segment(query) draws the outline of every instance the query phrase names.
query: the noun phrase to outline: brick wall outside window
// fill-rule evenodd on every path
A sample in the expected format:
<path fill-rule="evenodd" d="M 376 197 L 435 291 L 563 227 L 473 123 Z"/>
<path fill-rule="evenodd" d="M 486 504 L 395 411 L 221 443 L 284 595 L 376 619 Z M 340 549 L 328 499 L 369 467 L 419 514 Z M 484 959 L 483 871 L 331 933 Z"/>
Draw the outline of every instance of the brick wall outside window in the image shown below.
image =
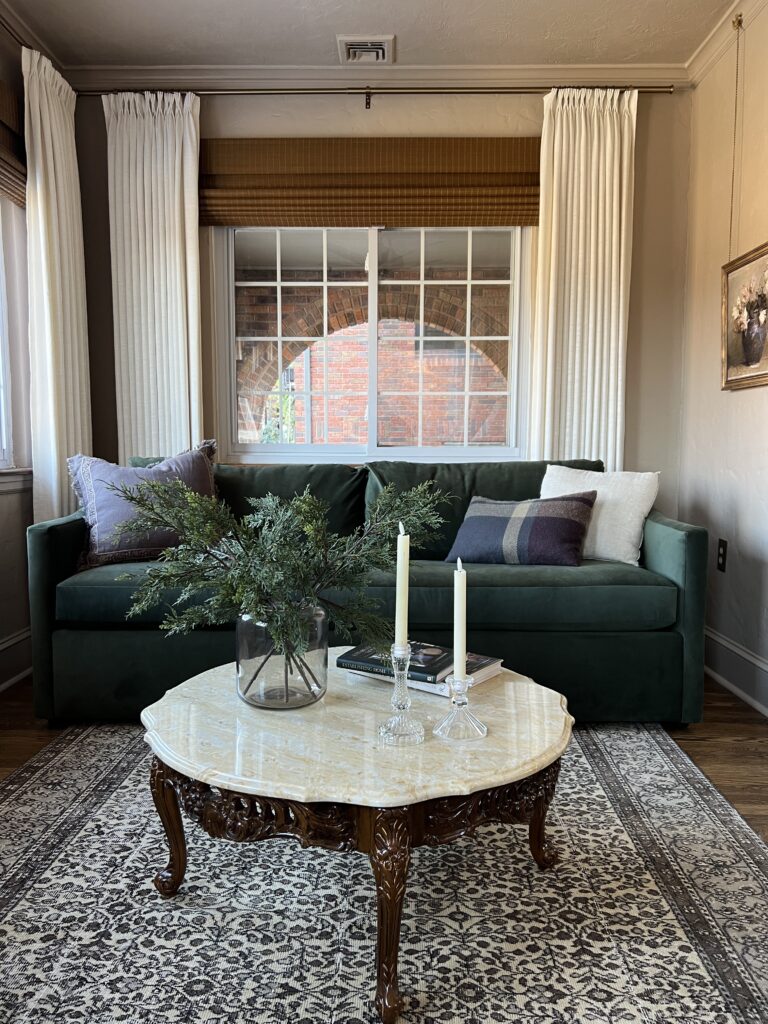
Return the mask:
<path fill-rule="evenodd" d="M 284 382 L 298 394 L 283 397 L 283 416 L 288 421 L 292 404 L 296 420 L 294 442 L 322 441 L 327 402 L 327 443 L 365 443 L 367 439 L 368 335 L 367 287 L 328 283 L 328 334 L 324 331 L 322 288 L 309 285 L 286 285 L 283 274 L 282 317 Z M 466 285 L 425 284 L 422 398 L 423 443 L 463 443 L 465 360 L 463 343 L 452 340 L 467 333 Z M 378 434 L 380 444 L 417 444 L 418 438 L 419 344 L 416 337 L 419 314 L 419 285 L 388 283 L 379 285 Z M 277 334 L 277 286 L 262 285 L 236 287 L 235 303 L 238 412 L 238 436 L 243 443 L 279 439 L 269 433 L 280 399 L 273 392 L 278 382 L 278 342 L 267 337 Z M 470 332 L 474 335 L 500 335 L 497 339 L 475 340 L 470 343 L 469 390 L 469 403 L 468 436 L 471 443 L 506 444 L 509 311 L 509 287 L 473 283 Z M 304 399 L 297 395 L 311 391 L 311 437 L 306 437 Z"/>

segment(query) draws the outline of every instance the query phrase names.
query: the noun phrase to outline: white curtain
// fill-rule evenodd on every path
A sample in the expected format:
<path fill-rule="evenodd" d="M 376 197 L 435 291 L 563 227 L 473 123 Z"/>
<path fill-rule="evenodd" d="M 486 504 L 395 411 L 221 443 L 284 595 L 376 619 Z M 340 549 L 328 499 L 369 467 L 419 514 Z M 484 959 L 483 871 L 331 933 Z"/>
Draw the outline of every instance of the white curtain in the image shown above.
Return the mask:
<path fill-rule="evenodd" d="M 121 462 L 134 455 L 170 455 L 192 446 L 202 438 L 202 414 L 198 219 L 199 99 L 194 94 L 122 94 L 103 96 L 108 138 L 108 183 L 110 218 L 119 453 Z"/>
<path fill-rule="evenodd" d="M 78 452 L 91 452 L 91 419 L 85 279 L 81 206 L 74 126 L 75 93 L 42 54 L 25 48 L 21 56 L 25 86 L 25 132 L 27 163 L 26 197 L 29 309 L 30 399 L 34 518 L 37 522 L 72 512 L 75 502 L 69 483 L 65 458 Z"/>
<path fill-rule="evenodd" d="M 551 459 L 602 458 L 608 469 L 621 469 L 623 459 L 626 344 L 631 256 L 634 177 L 634 150 L 637 90 L 558 89 L 546 95 L 541 148 L 540 211 L 529 447 L 530 457 Z"/>

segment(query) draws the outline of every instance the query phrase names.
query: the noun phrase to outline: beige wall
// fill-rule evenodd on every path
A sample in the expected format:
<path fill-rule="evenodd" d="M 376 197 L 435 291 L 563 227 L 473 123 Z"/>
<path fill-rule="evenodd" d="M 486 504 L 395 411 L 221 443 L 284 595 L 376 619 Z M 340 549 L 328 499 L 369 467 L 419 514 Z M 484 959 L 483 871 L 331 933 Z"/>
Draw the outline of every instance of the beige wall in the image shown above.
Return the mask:
<path fill-rule="evenodd" d="M 736 46 L 732 46 L 693 92 L 691 182 L 683 388 L 682 450 L 680 496 L 681 514 L 694 522 L 706 524 L 710 531 L 708 625 L 718 636 L 708 640 L 707 665 L 759 703 L 768 707 L 768 387 L 727 392 L 721 391 L 721 265 L 729 259 L 729 209 Z M 768 204 L 765 175 L 768 158 L 768 68 L 762 56 L 768 43 L 768 9 L 764 9 L 746 30 L 744 47 L 743 136 L 739 141 L 733 256 L 739 255 L 768 240 Z M 727 572 L 715 570 L 715 547 L 718 536 L 728 540 Z"/>

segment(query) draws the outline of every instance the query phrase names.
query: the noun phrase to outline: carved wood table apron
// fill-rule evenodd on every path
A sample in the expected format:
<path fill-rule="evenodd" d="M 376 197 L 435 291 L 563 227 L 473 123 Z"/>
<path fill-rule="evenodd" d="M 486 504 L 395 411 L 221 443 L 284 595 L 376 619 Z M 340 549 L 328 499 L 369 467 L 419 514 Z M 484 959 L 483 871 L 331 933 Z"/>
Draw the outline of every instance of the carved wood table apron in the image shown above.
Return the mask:
<path fill-rule="evenodd" d="M 369 856 L 375 881 L 377 910 L 376 1009 L 385 1024 L 396 1021 L 401 1007 L 397 971 L 400 924 L 411 852 L 416 847 L 449 843 L 471 834 L 485 822 L 527 823 L 531 853 L 541 869 L 553 867 L 558 857 L 545 835 L 545 817 L 555 791 L 561 756 L 569 743 L 572 721 L 562 696 L 506 669 L 472 692 L 472 709 L 490 728 L 484 741 L 449 743 L 431 737 L 431 726 L 445 713 L 445 699 L 412 690 L 413 712 L 425 722 L 428 738 L 423 745 L 402 749 L 380 745 L 377 726 L 390 714 L 388 685 L 329 668 L 328 694 L 319 704 L 283 713 L 252 708 L 236 698 L 233 665 L 212 669 L 176 687 L 141 714 L 152 752 L 151 791 L 171 851 L 168 864 L 153 880 L 162 896 L 173 897 L 184 879 L 187 857 L 181 810 L 212 836 L 239 842 L 291 836 L 302 844 L 342 852 L 359 851 Z M 341 649 L 329 653 L 331 665 Z"/>

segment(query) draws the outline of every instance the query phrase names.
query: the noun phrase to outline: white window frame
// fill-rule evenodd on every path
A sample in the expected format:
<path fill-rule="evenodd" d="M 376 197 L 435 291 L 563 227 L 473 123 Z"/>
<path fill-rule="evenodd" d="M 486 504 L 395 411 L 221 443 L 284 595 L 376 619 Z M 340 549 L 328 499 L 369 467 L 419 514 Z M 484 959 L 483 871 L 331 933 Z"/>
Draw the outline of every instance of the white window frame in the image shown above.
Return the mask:
<path fill-rule="evenodd" d="M 235 284 L 235 228 L 220 228 L 213 231 L 211 255 L 211 295 L 213 318 L 215 419 L 221 460 L 232 464 L 343 463 L 358 464 L 381 460 L 420 462 L 488 462 L 522 460 L 526 453 L 530 343 L 533 309 L 532 281 L 536 238 L 533 234 L 530 245 L 523 246 L 523 232 L 512 230 L 512 259 L 510 269 L 510 309 L 508 413 L 508 443 L 504 445 L 381 446 L 377 444 L 378 257 L 378 228 L 369 228 L 368 291 L 369 315 L 368 348 L 369 367 L 368 386 L 368 444 L 299 444 L 243 443 L 238 440 L 236 377 Z M 488 232 L 489 228 L 463 229 L 469 231 L 467 280 L 441 282 L 449 284 L 466 284 L 471 299 L 471 260 L 473 231 Z M 421 232 L 421 277 L 424 281 L 424 231 L 453 231 L 457 228 L 416 229 L 397 229 Z M 469 354 L 470 308 L 468 303 L 465 345 Z M 327 233 L 338 229 L 323 229 L 324 263 L 327 259 Z M 528 304 L 517 301 L 524 287 L 531 297 Z M 424 284 L 439 285 L 441 280 L 431 279 Z M 420 282 L 398 280 L 396 284 L 411 284 Z M 323 287 L 326 308 L 328 282 Z M 465 404 L 465 441 L 468 416 Z M 468 402 L 468 390 L 465 378 L 465 402 Z M 467 357 L 465 373 L 469 374 L 469 361 Z M 500 283 L 482 280 L 482 285 Z"/>

